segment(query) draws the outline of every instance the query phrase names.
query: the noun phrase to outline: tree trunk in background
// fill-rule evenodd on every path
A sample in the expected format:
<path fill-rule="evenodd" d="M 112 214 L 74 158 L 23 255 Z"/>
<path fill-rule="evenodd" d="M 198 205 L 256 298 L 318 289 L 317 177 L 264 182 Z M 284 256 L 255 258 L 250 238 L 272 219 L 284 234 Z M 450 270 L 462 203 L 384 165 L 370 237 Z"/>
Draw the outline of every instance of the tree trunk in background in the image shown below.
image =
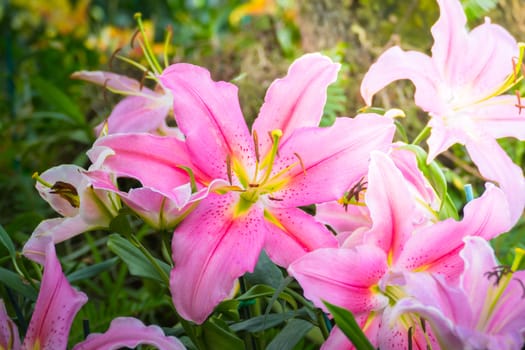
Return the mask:
<path fill-rule="evenodd" d="M 345 108 L 348 114 L 352 114 L 364 104 L 359 95 L 359 82 L 371 61 L 371 53 L 362 43 L 357 33 L 360 26 L 352 26 L 357 20 L 356 11 L 359 5 L 357 0 L 303 0 L 297 2 L 298 10 L 298 25 L 301 36 L 302 46 L 305 52 L 310 52 L 333 49 L 338 47 L 337 51 L 342 53 L 342 60 L 350 68 L 342 74 L 347 75 L 339 78 L 350 79 L 349 84 L 345 84 L 347 100 Z"/>

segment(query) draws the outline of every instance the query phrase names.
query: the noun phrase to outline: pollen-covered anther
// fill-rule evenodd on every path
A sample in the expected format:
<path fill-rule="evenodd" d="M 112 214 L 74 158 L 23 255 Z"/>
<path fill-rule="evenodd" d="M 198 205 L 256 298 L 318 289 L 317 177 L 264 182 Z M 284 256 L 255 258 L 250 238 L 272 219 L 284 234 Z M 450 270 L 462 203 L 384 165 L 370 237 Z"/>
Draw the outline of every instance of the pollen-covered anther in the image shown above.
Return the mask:
<path fill-rule="evenodd" d="M 133 50 L 135 47 L 134 48 L 135 43 L 135 40 L 138 35 L 139 33 L 140 35 L 140 29 L 137 28 L 133 34 L 130 40 L 130 46 Z"/>
<path fill-rule="evenodd" d="M 54 185 L 51 186 L 50 194 L 56 194 L 67 201 L 73 208 L 78 208 L 80 204 L 80 200 L 76 188 L 72 185 L 68 183 L 60 181 L 56 181 Z"/>
<path fill-rule="evenodd" d="M 109 70 L 112 71 L 113 71 L 113 62 L 115 58 L 116 58 L 118 54 L 118 53 L 123 49 L 119 47 L 114 51 L 110 57 L 109 61 L 108 62 Z"/>
<path fill-rule="evenodd" d="M 233 184 L 232 181 L 232 160 L 230 155 L 228 153 L 226 160 L 226 164 L 228 180 L 231 186 Z"/>

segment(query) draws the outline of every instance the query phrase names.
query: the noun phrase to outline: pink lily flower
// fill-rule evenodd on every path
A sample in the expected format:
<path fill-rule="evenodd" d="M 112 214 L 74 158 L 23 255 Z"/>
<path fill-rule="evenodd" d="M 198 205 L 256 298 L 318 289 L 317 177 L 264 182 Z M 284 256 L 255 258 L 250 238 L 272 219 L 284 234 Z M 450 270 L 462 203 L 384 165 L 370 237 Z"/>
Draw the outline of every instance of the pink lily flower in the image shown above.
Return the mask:
<path fill-rule="evenodd" d="M 408 313 L 416 314 L 424 318 L 430 325 L 440 344 L 443 349 L 479 349 L 496 350 L 500 349 L 519 350 L 525 343 L 525 306 L 523 302 L 525 290 L 523 283 L 525 276 L 525 271 L 515 271 L 525 251 L 521 249 L 513 266 L 502 266 L 498 263 L 488 242 L 478 237 L 465 237 L 465 246 L 460 253 L 464 266 L 458 285 L 450 285 L 438 276 L 414 274 L 407 274 L 405 277 L 412 296 L 397 303 L 393 311 L 395 317 Z"/>
<path fill-rule="evenodd" d="M 521 62 L 514 61 L 518 55 L 518 46 L 515 39 L 504 29 L 488 20 L 468 33 L 466 29 L 466 18 L 459 0 L 437 0 L 442 14 L 432 29 L 434 40 L 431 57 L 415 51 L 404 51 L 397 47 L 392 47 L 382 54 L 364 77 L 361 87 L 361 93 L 367 105 L 371 105 L 374 94 L 393 81 L 401 79 L 410 79 L 416 87 L 415 103 L 430 115 L 431 134 L 428 140 L 429 152 L 429 161 L 456 143 L 464 144 L 469 155 L 484 177 L 498 183 L 508 197 L 512 218 L 515 223 L 522 214 L 525 203 L 525 182 L 522 171 L 510 158 L 495 140 L 504 137 L 514 137 L 525 141 L 525 114 L 521 114 L 520 102 L 514 94 L 497 96 L 517 83 Z"/>
<path fill-rule="evenodd" d="M 179 127 L 185 137 L 184 143 L 167 138 L 135 135 L 115 135 L 98 140 L 96 145 L 111 148 L 115 154 L 106 159 L 114 171 L 128 171 L 129 176 L 144 179 L 144 185 L 169 193 L 180 181 L 182 164 L 191 169 L 198 186 L 208 186 L 214 181 L 227 181 L 222 187 L 209 194 L 199 205 L 175 230 L 172 243 L 175 266 L 171 274 L 171 287 L 174 303 L 180 315 L 197 323 L 202 323 L 220 301 L 230 296 L 236 279 L 254 267 L 263 248 L 276 264 L 287 267 L 295 258 L 320 247 L 337 245 L 335 238 L 325 227 L 297 207 L 336 199 L 348 185 L 361 177 L 366 171 L 370 151 L 374 149 L 387 150 L 394 132 L 392 120 L 374 115 L 361 115 L 354 119 L 340 117 L 332 128 L 318 128 L 326 97 L 326 86 L 335 80 L 339 65 L 316 53 L 302 57 L 292 64 L 286 77 L 275 81 L 268 90 L 265 101 L 250 133 L 241 112 L 237 97 L 237 88 L 230 83 L 213 81 L 207 69 L 187 64 L 175 64 L 165 70 L 159 79 L 174 95 L 174 113 Z"/>
<path fill-rule="evenodd" d="M 116 105 L 109 116 L 106 121 L 98 125 L 95 129 L 98 136 L 103 130 L 105 134 L 143 132 L 156 134 L 180 136 L 178 129 L 167 125 L 166 120 L 172 108 L 173 98 L 170 91 L 163 88 L 162 84 L 158 84 L 156 89 L 152 90 L 144 86 L 138 81 L 125 76 L 109 72 L 99 71 L 80 71 L 72 74 L 71 78 L 83 80 L 102 86 L 115 93 L 127 96 Z"/>
<path fill-rule="evenodd" d="M 322 248 L 305 255 L 289 265 L 288 272 L 298 280 L 304 290 L 305 296 L 317 306 L 325 309 L 322 300 L 348 309 L 357 315 L 365 332 L 374 344 L 382 348 L 391 348 L 393 340 L 407 349 L 408 339 L 408 328 L 414 327 L 414 342 L 426 348 L 426 338 L 417 323 L 392 322 L 388 305 L 393 305 L 407 293 L 395 277 L 399 271 L 426 271 L 436 273 L 451 281 L 457 280 L 463 267 L 458 253 L 464 245 L 462 238 L 468 235 L 490 239 L 510 228 L 510 220 L 506 211 L 504 194 L 497 187 L 488 185 L 483 196 L 470 202 L 464 207 L 464 218 L 460 221 L 449 219 L 422 227 L 412 218 L 419 217 L 417 204 L 402 173 L 388 156 L 379 152 L 373 152 L 368 175 L 368 188 L 365 195 L 365 201 L 370 212 L 372 226 L 362 234 L 362 243 L 340 248 Z M 340 332 L 334 330 L 336 340 L 329 340 L 326 344 L 339 344 Z"/>
<path fill-rule="evenodd" d="M 24 254 L 29 253 L 39 253 L 43 259 L 45 248 L 40 238 L 46 236 L 52 237 L 54 243 L 59 243 L 84 232 L 107 227 L 120 208 L 120 202 L 114 195 L 106 191 L 94 188 L 92 181 L 85 174 L 85 170 L 75 165 L 62 165 L 49 169 L 37 177 L 36 188 L 43 199 L 47 201 L 55 211 L 64 217 L 44 220 L 34 230 L 31 237 L 26 243 L 23 249 Z"/>
<path fill-rule="evenodd" d="M 24 340 L 21 346 L 16 325 L 8 317 L 3 301 L 0 298 L 0 349 L 13 350 L 48 349 L 59 350 L 67 348 L 69 332 L 74 318 L 79 309 L 87 302 L 87 296 L 83 293 L 75 290 L 69 283 L 63 272 L 59 261 L 56 255 L 54 244 L 50 237 L 40 237 L 41 245 L 45 247 L 44 272 L 40 289 L 33 314 Z M 131 348 L 143 344 L 153 345 L 162 350 L 182 350 L 186 348 L 175 337 L 166 337 L 160 328 L 156 326 L 147 327 L 139 320 L 127 317 L 113 319 L 108 331 L 103 334 L 92 334 L 84 341 L 76 345 L 73 349 L 78 350 L 120 349 L 125 346 Z M 28 257 L 38 262 L 42 261 L 40 255 L 29 254 Z"/>
<path fill-rule="evenodd" d="M 45 248 L 44 271 L 40 290 L 32 317 L 24 341 L 20 347 L 16 326 L 10 322 L 3 304 L 0 310 L 0 328 L 5 332 L 0 332 L 0 344 L 3 348 L 16 350 L 23 349 L 66 349 L 68 337 L 71 325 L 76 314 L 83 304 L 87 303 L 87 296 L 83 293 L 77 291 L 71 287 L 63 273 L 55 252 L 54 244 L 49 237 L 42 237 L 42 244 Z M 39 262 L 43 260 L 39 255 L 35 260 Z M 4 330 L 9 328 L 9 333 Z"/>

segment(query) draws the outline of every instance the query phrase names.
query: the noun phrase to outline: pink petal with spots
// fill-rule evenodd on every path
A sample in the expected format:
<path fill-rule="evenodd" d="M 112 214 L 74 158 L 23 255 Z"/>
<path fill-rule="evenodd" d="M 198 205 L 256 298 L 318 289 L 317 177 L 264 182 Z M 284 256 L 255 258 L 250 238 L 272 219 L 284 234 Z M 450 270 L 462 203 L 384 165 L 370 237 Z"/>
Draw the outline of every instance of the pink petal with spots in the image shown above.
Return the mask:
<path fill-rule="evenodd" d="M 235 280 L 246 272 L 252 272 L 262 249 L 266 233 L 263 218 L 262 208 L 255 205 L 241 217 L 234 217 L 234 207 L 239 198 L 237 193 L 229 193 L 224 195 L 212 194 L 197 207 L 180 225 L 175 231 L 172 240 L 174 267 L 171 273 L 170 287 L 175 307 L 181 316 L 198 324 L 203 323 L 218 303 L 230 296 Z"/>
<path fill-rule="evenodd" d="M 7 349 L 20 350 L 20 340 L 17 327 L 15 323 L 10 319 L 7 313 L 4 303 L 2 299 L 0 299 L 0 349 Z"/>
<path fill-rule="evenodd" d="M 188 64 L 176 64 L 167 68 L 163 73 L 160 78 L 165 87 L 171 91 L 174 97 L 173 109 L 178 126 L 186 137 L 186 141 L 192 161 L 197 168 L 212 178 L 225 178 L 227 172 L 226 161 L 229 156 L 236 158 L 245 166 L 255 164 L 255 156 L 254 145 L 239 105 L 236 86 L 226 82 L 216 82 L 211 79 L 209 71 L 203 68 Z"/>
<path fill-rule="evenodd" d="M 363 114 L 353 118 L 337 118 L 333 126 L 325 128 L 307 128 L 297 129 L 293 134 L 279 149 L 279 156 L 276 160 L 274 168 L 274 174 L 294 163 L 298 164 L 286 175 L 290 180 L 283 190 L 277 192 L 273 195 L 284 200 L 274 205 L 282 207 L 294 207 L 336 200 L 353 184 L 366 175 L 371 150 L 387 151 L 390 146 L 394 131 L 394 127 L 391 119 L 372 114 Z"/>
<path fill-rule="evenodd" d="M 44 267 L 44 272 L 39 293 L 35 307 L 22 347 L 22 349 L 33 349 L 38 343 L 40 349 L 66 349 L 67 345 L 70 328 L 74 318 L 79 309 L 87 302 L 87 296 L 83 293 L 77 291 L 71 287 L 63 273 L 60 263 L 57 259 L 53 242 L 47 236 L 41 239 L 47 243 Z"/>
<path fill-rule="evenodd" d="M 449 280 L 457 280 L 464 264 L 459 257 L 459 252 L 464 246 L 463 240 L 464 236 L 480 236 L 488 241 L 511 228 L 505 197 L 502 191 L 496 187 L 489 184 L 483 196 L 468 203 L 464 209 L 464 218 L 460 221 L 449 219 L 420 230 L 416 231 L 406 243 L 404 248 L 395 265 L 408 270 L 424 270 L 439 273 Z"/>
<path fill-rule="evenodd" d="M 264 103 L 257 118 L 254 122 L 252 130 L 258 133 L 261 154 L 266 154 L 271 148 L 271 140 L 267 136 L 268 132 L 279 128 L 283 133 L 281 141 L 286 140 L 292 133 L 296 129 L 304 127 L 317 127 L 321 119 L 326 101 L 326 88 L 336 80 L 340 64 L 334 63 L 327 57 L 317 53 L 302 55 L 289 68 L 288 73 L 284 78 L 275 80 L 268 89 Z"/>
<path fill-rule="evenodd" d="M 297 208 L 282 209 L 272 208 L 267 208 L 266 211 L 277 221 L 279 225 L 269 221 L 265 221 L 268 231 L 265 242 L 265 248 L 268 255 L 273 262 L 284 267 L 288 267 L 290 263 L 309 252 L 324 247 L 337 247 L 337 241 L 332 233 L 323 225 L 315 220 L 312 216 Z"/>
<path fill-rule="evenodd" d="M 142 322 L 137 319 L 129 317 L 120 317 L 113 320 L 108 330 L 102 334 L 90 334 L 86 340 L 73 347 L 73 350 L 117 350 L 125 347 L 130 348 L 134 348 L 140 345 L 149 345 L 161 350 L 185 350 L 184 345 L 177 339 L 171 336 L 167 337 L 159 326 L 145 326 Z"/>
<path fill-rule="evenodd" d="M 367 312 L 384 307 L 388 301 L 385 297 L 374 293 L 370 287 L 376 285 L 386 272 L 388 268 L 385 253 L 380 249 L 372 245 L 363 245 L 353 248 L 321 248 L 305 255 L 294 262 L 289 266 L 288 271 L 299 283 L 304 291 L 304 295 L 317 306 L 327 311 L 322 301 L 324 300 L 330 303 L 347 309 L 355 313 Z"/>

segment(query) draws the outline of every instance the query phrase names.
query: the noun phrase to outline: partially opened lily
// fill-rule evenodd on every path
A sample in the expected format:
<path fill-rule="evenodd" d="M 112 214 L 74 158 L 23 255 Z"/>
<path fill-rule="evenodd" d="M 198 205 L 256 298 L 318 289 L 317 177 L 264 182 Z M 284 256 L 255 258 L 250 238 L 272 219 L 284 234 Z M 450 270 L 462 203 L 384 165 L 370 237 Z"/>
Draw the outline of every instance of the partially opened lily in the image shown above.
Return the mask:
<path fill-rule="evenodd" d="M 500 95 L 520 81 L 521 54 L 514 39 L 505 29 L 488 21 L 469 32 L 465 29 L 466 18 L 459 0 L 437 0 L 442 14 L 432 29 L 434 40 L 431 57 L 415 51 L 404 51 L 397 47 L 391 48 L 382 54 L 363 79 L 361 93 L 367 104 L 371 105 L 374 94 L 393 81 L 401 79 L 410 79 L 416 87 L 415 103 L 430 114 L 431 135 L 428 140 L 430 160 L 456 143 L 465 145 L 469 155 L 485 178 L 497 182 L 507 195 L 510 204 L 511 216 L 514 222 L 521 216 L 525 203 L 525 182 L 522 171 L 510 158 L 495 140 L 504 137 L 513 137 L 525 140 L 525 119 L 519 99 L 514 94 Z"/>
<path fill-rule="evenodd" d="M 61 265 L 56 256 L 54 244 L 50 237 L 40 237 L 40 245 L 45 247 L 45 253 L 28 253 L 27 257 L 44 264 L 44 271 L 39 293 L 30 323 L 22 345 L 20 343 L 17 327 L 9 318 L 2 300 L 0 298 L 0 349 L 5 350 L 63 350 L 67 348 L 69 333 L 74 317 L 79 310 L 87 301 L 87 297 L 84 293 L 77 291 L 70 285 L 62 271 Z M 108 331 L 103 334 L 92 334 L 84 341 L 76 345 L 74 349 L 82 350 L 119 349 L 123 347 L 134 347 L 144 343 L 155 346 L 161 350 L 182 350 L 186 348 L 176 338 L 165 336 L 161 329 L 155 325 L 147 327 L 139 320 L 132 318 L 125 317 L 113 320 Z"/>
<path fill-rule="evenodd" d="M 107 120 L 96 127 L 96 134 L 103 132 L 107 134 L 119 133 L 142 132 L 147 132 L 155 134 L 179 134 L 176 128 L 168 127 L 166 120 L 171 110 L 173 98 L 170 91 L 163 88 L 162 84 L 158 84 L 154 90 L 144 86 L 138 81 L 125 76 L 109 72 L 99 71 L 80 71 L 72 74 L 71 78 L 83 80 L 105 87 L 112 92 L 126 96 L 113 109 Z"/>
<path fill-rule="evenodd" d="M 22 349 L 66 349 L 71 325 L 78 310 L 88 301 L 85 294 L 77 291 L 71 287 L 63 273 L 55 252 L 54 244 L 49 237 L 41 237 L 41 245 L 45 247 L 45 253 L 29 257 L 44 264 L 44 273 L 33 315 L 21 347 L 15 325 L 9 322 L 4 307 L 0 308 L 0 330 L 8 328 L 10 333 L 0 332 L 0 337 L 8 335 L 7 339 L 0 338 L 0 345 L 5 349 L 17 350 Z"/>
<path fill-rule="evenodd" d="M 31 237 L 24 246 L 24 252 L 30 251 L 43 253 L 45 249 L 40 238 L 46 236 L 52 237 L 55 244 L 87 231 L 108 227 L 110 222 L 117 214 L 120 207 L 120 202 L 116 196 L 110 192 L 94 188 L 91 179 L 85 174 L 85 170 L 75 165 L 60 165 L 46 171 L 39 176 L 35 174 L 37 180 L 36 187 L 40 195 L 50 204 L 53 209 L 64 217 L 44 220 L 34 230 Z"/>
<path fill-rule="evenodd" d="M 451 349 L 496 350 L 500 349 L 519 350 L 525 343 L 525 305 L 524 301 L 525 289 L 524 283 L 525 271 L 516 271 L 525 253 L 524 249 L 517 249 L 516 258 L 512 266 L 503 266 L 498 263 L 488 242 L 478 237 L 465 237 L 465 246 L 460 255 L 464 262 L 464 267 L 458 286 L 452 286 L 435 276 L 406 275 L 407 283 L 412 296 L 401 301 L 395 306 L 394 313 L 398 315 L 412 313 L 423 317 L 430 325 L 440 344 L 443 349 Z"/>
<path fill-rule="evenodd" d="M 418 204 L 402 173 L 388 156 L 379 152 L 373 152 L 369 172 L 365 201 L 369 210 L 372 224 L 368 230 L 361 233 L 360 245 L 355 240 L 341 248 L 322 248 L 307 254 L 292 263 L 288 269 L 289 273 L 296 278 L 303 288 L 306 297 L 313 301 L 316 306 L 324 308 L 322 300 L 346 308 L 356 314 L 361 326 L 372 342 L 382 348 L 392 348 L 393 344 L 398 344 L 399 348 L 407 349 L 409 341 L 408 332 L 412 327 L 413 343 L 425 349 L 427 344 L 435 341 L 427 337 L 418 320 L 403 319 L 392 323 L 390 307 L 409 294 L 395 276 L 401 271 L 425 271 L 439 274 L 449 281 L 456 281 L 463 267 L 458 253 L 464 245 L 462 238 L 469 235 L 490 239 L 510 228 L 509 214 L 505 206 L 504 194 L 497 187 L 488 185 L 483 196 L 470 202 L 464 207 L 464 218 L 460 222 L 451 219 L 421 226 L 416 218 L 420 217 Z M 341 344 L 341 332 L 334 331 L 334 338 L 327 342 L 326 348 L 337 348 L 336 344 Z"/>
<path fill-rule="evenodd" d="M 198 186 L 208 186 L 215 181 L 227 181 L 226 185 L 210 194 L 176 229 L 173 238 L 173 257 L 175 265 L 171 275 L 171 288 L 176 309 L 185 318 L 202 323 L 220 301 L 230 295 L 236 279 L 248 271 L 252 271 L 263 247 L 275 263 L 286 267 L 299 256 L 319 247 L 337 245 L 335 238 L 325 227 L 297 207 L 336 199 L 341 192 L 366 172 L 370 151 L 374 149 L 386 150 L 390 145 L 394 130 L 392 120 L 375 115 L 361 115 L 354 119 L 340 117 L 331 128 L 318 128 L 326 97 L 326 86 L 335 80 L 339 66 L 320 54 L 310 54 L 302 57 L 292 64 L 286 77 L 274 82 L 268 90 L 264 104 L 250 134 L 237 100 L 237 89 L 233 84 L 213 81 L 207 69 L 187 64 L 176 64 L 166 69 L 159 79 L 174 95 L 174 111 L 177 123 L 185 137 L 184 146 L 168 138 L 134 135 L 113 135 L 98 141 L 96 146 L 110 148 L 115 153 L 105 161 L 116 172 L 131 168 L 148 182 L 147 186 L 169 192 L 182 172 L 180 165 L 190 168 Z M 187 156 L 176 150 L 187 148 Z"/>

